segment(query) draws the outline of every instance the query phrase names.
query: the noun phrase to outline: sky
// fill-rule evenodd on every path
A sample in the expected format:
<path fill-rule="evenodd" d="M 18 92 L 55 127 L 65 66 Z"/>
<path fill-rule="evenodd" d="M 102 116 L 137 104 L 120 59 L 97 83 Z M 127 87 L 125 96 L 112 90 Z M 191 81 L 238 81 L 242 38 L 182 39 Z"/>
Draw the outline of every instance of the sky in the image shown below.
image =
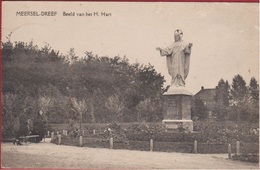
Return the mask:
<path fill-rule="evenodd" d="M 130 63 L 138 62 L 144 64 L 150 64 L 154 66 L 157 72 L 162 74 L 166 80 L 165 86 L 170 85 L 170 76 L 167 70 L 165 57 L 161 57 L 156 47 L 166 47 L 174 41 L 174 31 L 180 28 L 183 32 L 183 40 L 187 42 L 193 43 L 191 57 L 189 74 L 186 80 L 186 88 L 195 95 L 200 89 L 202 85 L 205 88 L 214 88 L 220 79 L 228 80 L 231 85 L 232 79 L 235 75 L 240 74 L 246 81 L 248 86 L 251 77 L 255 77 L 259 81 L 259 7 L 257 3 L 198 3 L 136 2 L 35 2 L 9 2 L 3 1 L 2 6 L 2 41 L 6 41 L 6 36 L 12 31 L 11 42 L 20 41 L 28 42 L 32 40 L 40 47 L 47 43 L 54 49 L 59 51 L 64 54 L 67 54 L 70 48 L 74 48 L 77 56 L 84 56 L 84 51 L 90 51 L 101 56 L 105 56 L 113 57 L 118 55 L 122 57 L 125 56 L 129 59 Z M 23 16 L 16 14 L 21 11 L 36 11 L 39 15 L 43 11 L 54 11 L 58 13 L 54 16 Z M 67 13 L 75 12 L 75 16 L 63 16 L 64 12 Z M 77 13 L 92 14 L 92 16 L 77 16 Z M 102 11 L 109 15 L 107 16 L 101 16 Z M 96 11 L 100 16 L 93 16 Z"/>

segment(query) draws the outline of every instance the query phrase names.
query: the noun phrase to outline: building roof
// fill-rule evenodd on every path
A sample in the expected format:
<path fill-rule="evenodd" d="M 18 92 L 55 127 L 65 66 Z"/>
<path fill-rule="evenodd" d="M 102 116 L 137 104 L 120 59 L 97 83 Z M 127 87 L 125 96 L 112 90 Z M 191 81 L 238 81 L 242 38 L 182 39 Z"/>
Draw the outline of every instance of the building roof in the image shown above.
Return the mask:
<path fill-rule="evenodd" d="M 213 101 L 215 97 L 216 93 L 216 89 L 215 88 L 213 89 L 214 88 L 210 89 L 204 89 L 204 87 L 202 87 L 200 91 L 194 95 L 195 98 L 199 98 L 206 101 Z"/>

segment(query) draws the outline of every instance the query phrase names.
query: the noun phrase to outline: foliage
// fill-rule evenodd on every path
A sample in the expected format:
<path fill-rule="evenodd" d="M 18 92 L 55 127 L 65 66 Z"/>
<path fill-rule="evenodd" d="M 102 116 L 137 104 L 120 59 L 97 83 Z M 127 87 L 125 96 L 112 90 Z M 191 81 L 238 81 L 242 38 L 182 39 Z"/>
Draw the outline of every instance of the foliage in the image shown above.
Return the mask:
<path fill-rule="evenodd" d="M 82 116 L 87 110 L 88 109 L 87 104 L 85 100 L 86 99 L 80 100 L 75 99 L 77 98 L 72 98 L 71 101 L 72 105 L 71 108 L 75 113 L 76 111 L 76 117 L 80 118 L 79 119 L 79 129 L 81 134 L 82 126 L 81 128 L 82 124 Z"/>
<path fill-rule="evenodd" d="M 114 122 L 115 123 L 108 124 L 104 131 L 100 134 L 103 139 L 105 139 L 110 140 L 108 139 L 113 138 L 113 141 L 116 142 L 128 142 L 128 140 L 125 133 L 126 131 L 126 129 L 123 129 L 121 125 L 121 124 Z"/>
<path fill-rule="evenodd" d="M 144 122 L 140 123 L 142 124 L 134 124 L 128 128 L 126 132 L 127 132 L 127 138 L 130 140 L 145 141 L 149 141 L 151 139 L 155 139 L 157 134 L 160 134 L 163 130 L 161 125 L 155 124 L 148 124 Z"/>
<path fill-rule="evenodd" d="M 259 154 L 241 154 L 239 155 L 235 154 L 230 157 L 234 160 L 244 161 L 246 162 L 259 163 Z"/>
<path fill-rule="evenodd" d="M 81 100 L 77 100 L 76 98 L 72 98 L 71 100 L 72 106 L 72 110 L 76 112 L 81 115 L 85 112 L 86 112 L 88 108 L 87 109 L 87 104 L 84 98 L 81 102 Z"/>
<path fill-rule="evenodd" d="M 30 97 L 26 97 L 23 101 L 21 101 L 20 96 L 8 93 L 7 93 L 3 95 L 3 111 L 2 118 L 3 122 L 2 129 L 2 133 L 3 137 L 8 138 L 17 138 L 24 135 L 34 134 L 36 135 L 40 135 L 38 142 L 43 138 L 46 133 L 46 119 L 45 115 L 41 115 L 37 113 L 35 114 L 30 114 L 32 107 L 34 107 L 37 102 L 33 103 L 32 99 Z M 29 124 L 26 120 L 30 119 L 32 123 Z M 30 131 L 27 126 L 27 125 L 30 126 Z M 22 110 L 18 109 L 22 108 Z"/>
<path fill-rule="evenodd" d="M 251 78 L 249 86 L 246 86 L 246 82 L 245 81 L 241 75 L 236 75 L 233 79 L 231 87 L 229 85 L 228 81 L 225 81 L 221 78 L 216 89 L 215 101 L 215 105 L 213 110 L 215 115 L 219 121 L 224 121 L 228 120 L 237 121 L 243 121 L 258 122 L 259 120 L 259 86 L 255 78 L 253 77 Z"/>
<path fill-rule="evenodd" d="M 194 130 L 200 132 L 201 136 L 200 140 L 203 141 L 211 143 L 235 143 L 236 141 L 240 141 L 241 143 L 254 142 L 259 142 L 259 128 L 258 123 L 254 123 L 248 122 L 239 123 L 232 121 L 219 122 L 215 121 L 205 122 L 199 121 L 201 122 L 194 122 Z"/>
<path fill-rule="evenodd" d="M 229 106 L 230 94 L 230 86 L 227 80 L 226 82 L 222 79 L 220 79 L 219 83 L 218 81 L 218 86 L 216 87 L 216 91 L 215 100 L 219 105 L 228 106 Z"/>
<path fill-rule="evenodd" d="M 70 48 L 69 53 L 68 51 L 68 55 L 66 55 L 66 59 L 70 64 L 71 62 L 71 64 L 76 62 L 78 60 L 78 56 L 76 56 L 74 48 Z"/>
<path fill-rule="evenodd" d="M 145 99 L 144 101 L 140 101 L 138 105 L 136 107 L 137 112 L 138 116 L 137 117 L 137 121 L 141 122 L 142 121 L 147 121 L 149 116 L 150 116 L 149 113 L 151 113 L 153 108 L 151 105 L 151 100 L 149 99 Z M 141 119 L 143 118 L 144 120 Z"/>
<path fill-rule="evenodd" d="M 122 111 L 124 107 L 123 103 L 121 102 L 118 95 L 114 95 L 109 97 L 108 98 L 106 102 L 105 101 L 105 106 L 110 110 L 112 117 L 111 121 L 112 120 L 119 121 L 123 114 L 122 115 Z"/>
<path fill-rule="evenodd" d="M 259 101 L 259 86 L 256 79 L 253 77 L 252 77 L 250 81 L 249 91 L 250 99 L 253 100 Z"/>
<path fill-rule="evenodd" d="M 248 114 L 249 112 L 248 120 L 254 122 L 258 122 L 259 120 L 259 86 L 255 78 L 253 76 L 250 81 L 250 85 L 248 91 L 249 97 L 248 101 L 249 100 L 247 108 L 248 108 Z"/>
<path fill-rule="evenodd" d="M 45 113 L 47 112 L 51 104 L 51 99 L 49 97 L 45 96 L 40 96 L 39 99 L 39 106 L 41 110 Z"/>
<path fill-rule="evenodd" d="M 13 110 L 15 105 L 15 101 L 17 97 L 16 95 L 8 93 L 6 93 L 6 94 L 2 96 L 3 103 L 2 122 L 5 122 L 5 126 L 2 126 L 2 134 L 5 136 L 15 136 L 13 129 L 13 124 L 15 124 L 15 115 L 13 114 Z"/>
<path fill-rule="evenodd" d="M 73 48 L 70 49 L 67 55 L 61 54 L 46 43 L 44 47 L 40 48 L 32 42 L 27 43 L 23 42 L 16 42 L 14 43 L 10 41 L 11 33 L 6 42 L 2 42 L 2 63 L 3 83 L 2 87 L 3 103 L 3 119 L 8 121 L 3 121 L 3 134 L 13 136 L 11 130 L 14 119 L 18 117 L 21 124 L 21 129 L 27 129 L 22 127 L 29 118 L 34 120 L 37 116 L 39 110 L 43 110 L 47 123 L 67 123 L 71 120 L 78 120 L 78 116 L 74 114 L 79 105 L 73 105 L 73 99 L 80 101 L 85 101 L 85 106 L 89 109 L 82 114 L 82 122 L 111 122 L 115 120 L 122 122 L 131 122 L 137 120 L 137 113 L 136 106 L 142 101 L 149 99 L 150 105 L 154 106 L 151 114 L 153 116 L 145 121 L 157 121 L 162 119 L 162 116 L 160 100 L 163 89 L 164 78 L 156 71 L 152 65 L 142 65 L 138 63 L 130 64 L 126 57 L 115 56 L 111 58 L 106 56 L 99 56 L 86 51 L 85 56 L 77 56 Z"/>
<path fill-rule="evenodd" d="M 247 90 L 246 83 L 242 76 L 238 74 L 239 75 L 234 76 L 232 84 L 231 92 L 232 96 L 232 99 L 235 105 L 241 105 L 245 103 L 247 98 Z"/>
<path fill-rule="evenodd" d="M 214 111 L 215 115 L 219 121 L 221 121 L 225 120 L 228 114 L 228 110 L 227 109 L 229 105 L 230 91 L 230 87 L 228 81 L 225 82 L 222 78 L 218 83 L 218 86 L 216 88 L 216 94 L 214 100 L 215 98 L 216 105 L 214 107 Z"/>
<path fill-rule="evenodd" d="M 203 101 L 199 98 L 194 98 L 196 99 L 193 99 L 191 111 L 191 115 L 192 119 L 206 120 L 204 119 L 208 118 L 208 108 L 204 105 Z"/>
<path fill-rule="evenodd" d="M 30 135 L 39 135 L 39 138 L 37 138 L 37 142 L 39 142 L 43 139 L 41 138 L 44 138 L 44 134 L 45 136 L 47 132 L 47 124 L 45 115 L 44 115 L 39 112 L 36 116 L 36 117 L 33 122 L 33 130 L 32 130 Z"/>
<path fill-rule="evenodd" d="M 149 143 L 152 138 L 154 142 L 154 151 L 175 152 L 193 153 L 194 143 L 195 139 L 198 143 L 198 153 L 227 153 L 227 144 L 231 144 L 233 152 L 235 149 L 236 141 L 240 141 L 241 151 L 243 153 L 259 153 L 259 131 L 258 124 L 243 122 L 243 124 L 235 122 L 224 122 L 226 123 L 214 122 L 198 121 L 193 123 L 196 133 L 184 133 L 164 132 L 161 123 L 147 123 L 143 122 L 129 123 L 124 123 L 120 124 L 115 122 L 111 124 L 85 124 L 84 128 L 91 132 L 95 129 L 98 135 L 92 135 L 89 133 L 84 136 L 83 145 L 89 147 L 94 147 L 109 148 L 109 140 L 112 136 L 114 140 L 114 148 L 117 149 L 144 150 L 149 151 Z M 68 145 L 79 146 L 79 135 L 75 134 L 75 136 L 66 137 L 62 137 L 62 143 Z"/>
<path fill-rule="evenodd" d="M 258 124 L 247 123 L 241 124 L 234 122 L 226 122 L 226 124 L 217 122 L 209 122 L 201 121 L 199 122 L 195 122 L 194 128 L 199 131 L 195 133 L 182 133 L 166 132 L 165 133 L 160 123 L 152 124 L 154 123 L 124 123 L 120 124 L 115 122 L 111 124 L 84 124 L 85 131 L 87 128 L 91 133 L 85 134 L 83 142 L 84 146 L 95 147 L 109 147 L 109 138 L 113 137 L 114 141 L 114 148 L 142 150 L 149 150 L 149 143 L 150 139 L 154 139 L 154 151 L 168 151 L 189 152 L 193 152 L 194 141 L 198 141 L 198 149 L 199 153 L 227 153 L 227 144 L 231 144 L 233 150 L 235 149 L 236 141 L 240 140 L 241 150 L 242 153 L 258 153 L 259 133 L 259 129 L 257 128 Z M 70 144 L 78 146 L 78 137 L 76 134 L 76 143 Z M 93 129 L 96 129 L 97 135 L 91 135 Z M 70 138 L 74 140 L 74 137 Z"/>

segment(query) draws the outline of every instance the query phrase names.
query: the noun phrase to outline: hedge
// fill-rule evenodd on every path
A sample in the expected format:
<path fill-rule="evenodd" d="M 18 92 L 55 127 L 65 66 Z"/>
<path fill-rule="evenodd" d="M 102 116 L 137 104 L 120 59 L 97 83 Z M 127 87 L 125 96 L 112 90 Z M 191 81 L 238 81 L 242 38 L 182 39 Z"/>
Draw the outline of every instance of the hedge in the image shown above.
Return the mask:
<path fill-rule="evenodd" d="M 234 122 L 194 122 L 194 131 L 197 133 L 190 133 L 186 134 L 180 133 L 168 133 L 163 130 L 161 123 L 140 123 L 136 122 L 134 123 L 126 123 L 118 124 L 120 123 L 104 124 L 83 124 L 83 128 L 85 131 L 85 137 L 87 137 L 93 133 L 93 129 L 97 130 L 96 131 L 96 136 L 100 136 L 102 138 L 108 138 L 112 136 L 117 136 L 118 141 L 119 139 L 125 140 L 125 136 L 128 140 L 137 141 L 147 141 L 153 139 L 157 141 L 166 142 L 192 142 L 195 140 L 199 141 L 199 142 L 219 144 L 224 143 L 234 143 L 238 140 L 245 143 L 252 143 L 250 142 L 259 143 L 259 125 L 245 122 L 240 123 Z M 61 131 L 65 129 L 72 131 L 72 127 L 67 124 L 57 125 L 52 124 L 50 129 L 57 131 L 57 130 Z M 114 132 L 110 135 L 104 132 L 109 128 Z"/>
<path fill-rule="evenodd" d="M 244 161 L 246 162 L 259 163 L 259 154 L 241 154 L 239 155 L 235 154 L 230 157 L 234 160 Z"/>

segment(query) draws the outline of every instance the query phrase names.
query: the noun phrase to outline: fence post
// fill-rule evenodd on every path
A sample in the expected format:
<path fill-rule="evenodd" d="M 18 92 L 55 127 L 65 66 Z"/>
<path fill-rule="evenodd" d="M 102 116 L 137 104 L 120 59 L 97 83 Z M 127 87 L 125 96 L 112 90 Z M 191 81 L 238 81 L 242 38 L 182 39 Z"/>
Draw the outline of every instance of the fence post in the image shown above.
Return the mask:
<path fill-rule="evenodd" d="M 110 149 L 113 149 L 113 138 L 111 136 L 110 141 Z"/>
<path fill-rule="evenodd" d="M 240 155 L 240 142 L 238 140 L 236 143 L 236 154 L 239 155 Z"/>
<path fill-rule="evenodd" d="M 51 141 L 55 140 L 54 139 L 54 132 L 52 132 L 51 135 Z"/>
<path fill-rule="evenodd" d="M 58 138 L 58 145 L 61 145 L 61 135 L 59 133 Z"/>
<path fill-rule="evenodd" d="M 197 151 L 197 141 L 195 139 L 194 144 L 194 152 L 196 155 Z"/>
<path fill-rule="evenodd" d="M 81 148 L 83 144 L 83 140 L 82 136 L 80 136 L 79 141 L 79 145 Z"/>
<path fill-rule="evenodd" d="M 228 158 L 231 159 L 231 144 L 228 144 Z"/>
<path fill-rule="evenodd" d="M 67 130 L 65 130 L 65 136 L 67 136 Z"/>
<path fill-rule="evenodd" d="M 47 131 L 47 137 L 50 137 L 50 131 Z"/>
<path fill-rule="evenodd" d="M 151 139 L 150 142 L 150 150 L 152 153 L 153 149 L 153 139 Z"/>
<path fill-rule="evenodd" d="M 95 136 L 96 131 L 95 133 L 95 129 L 93 129 L 93 133 Z"/>
<path fill-rule="evenodd" d="M 59 135 L 59 131 L 57 131 L 57 137 Z"/>

